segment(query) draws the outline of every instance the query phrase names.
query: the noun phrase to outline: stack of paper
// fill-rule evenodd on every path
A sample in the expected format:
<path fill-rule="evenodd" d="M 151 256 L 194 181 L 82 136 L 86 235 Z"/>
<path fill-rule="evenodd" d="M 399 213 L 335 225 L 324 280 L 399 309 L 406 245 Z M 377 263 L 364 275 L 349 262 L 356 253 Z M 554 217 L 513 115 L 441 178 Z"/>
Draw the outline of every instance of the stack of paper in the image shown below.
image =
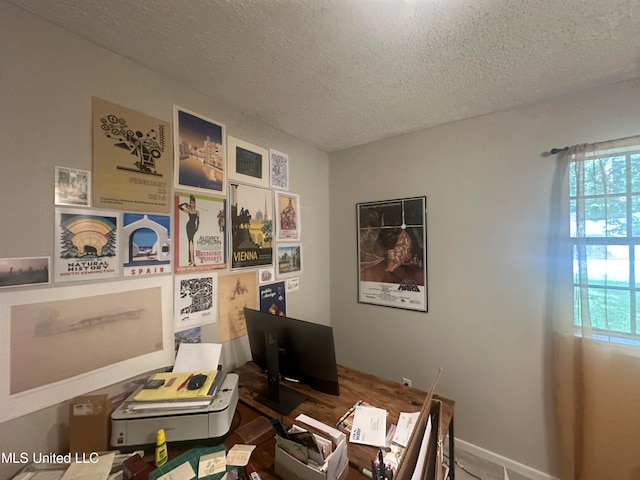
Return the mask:
<path fill-rule="evenodd" d="M 147 410 L 157 408 L 187 408 L 205 406 L 209 403 L 215 392 L 214 383 L 218 374 L 218 368 L 222 348 L 221 344 L 205 343 L 195 344 L 181 343 L 179 348 L 174 367 L 172 372 L 164 372 L 155 374 L 149 379 L 148 384 L 155 381 L 162 384 L 156 388 L 142 388 L 134 397 L 135 403 L 129 406 L 129 410 Z M 196 375 L 206 375 L 206 379 L 198 389 L 188 389 L 189 380 Z"/>
<path fill-rule="evenodd" d="M 386 426 L 387 410 L 369 406 L 358 406 L 355 411 L 349 442 L 370 445 L 380 447 L 385 447 L 386 433 Z"/>

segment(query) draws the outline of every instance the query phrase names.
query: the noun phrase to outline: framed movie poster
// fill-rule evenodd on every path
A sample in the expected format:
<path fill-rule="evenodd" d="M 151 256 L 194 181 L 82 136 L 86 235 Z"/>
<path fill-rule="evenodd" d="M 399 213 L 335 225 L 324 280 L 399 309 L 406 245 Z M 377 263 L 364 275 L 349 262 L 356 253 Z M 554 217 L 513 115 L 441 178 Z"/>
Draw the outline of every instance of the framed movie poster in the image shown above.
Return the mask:
<path fill-rule="evenodd" d="M 175 192 L 174 217 L 175 232 L 174 230 L 174 264 L 176 273 L 182 273 L 206 270 L 225 269 L 227 265 L 226 258 L 226 226 L 225 222 L 226 210 L 226 202 L 223 198 L 180 192 Z"/>
<path fill-rule="evenodd" d="M 96 208 L 106 208 L 139 212 L 169 213 L 171 197 L 170 193 L 171 185 L 172 161 L 171 133 L 169 123 L 125 107 L 120 106 L 93 96 L 92 106 L 93 110 L 92 128 L 93 136 L 93 179 L 92 206 Z"/>
<path fill-rule="evenodd" d="M 174 105 L 174 135 L 175 141 L 174 176 L 176 188 L 185 188 L 197 190 L 207 194 L 226 195 L 227 174 L 226 169 L 226 144 L 225 125 Z"/>
<path fill-rule="evenodd" d="M 269 154 L 266 149 L 256 146 L 232 136 L 228 136 L 228 154 L 229 178 L 233 180 L 237 180 L 245 183 L 265 187 L 269 187 L 269 179 L 268 175 L 269 167 Z"/>
<path fill-rule="evenodd" d="M 229 182 L 229 213 L 231 233 L 231 255 L 230 263 L 231 269 L 262 267 L 273 264 L 273 221 L 274 211 L 272 190 L 245 184 Z"/>
<path fill-rule="evenodd" d="M 427 291 L 426 196 L 364 203 L 357 204 L 358 248 L 358 302 L 425 312 L 428 310 Z"/>
<path fill-rule="evenodd" d="M 299 195 L 287 192 L 275 191 L 275 200 L 277 211 L 277 217 L 276 221 L 277 229 L 277 241 L 301 241 L 301 235 L 300 199 Z"/>

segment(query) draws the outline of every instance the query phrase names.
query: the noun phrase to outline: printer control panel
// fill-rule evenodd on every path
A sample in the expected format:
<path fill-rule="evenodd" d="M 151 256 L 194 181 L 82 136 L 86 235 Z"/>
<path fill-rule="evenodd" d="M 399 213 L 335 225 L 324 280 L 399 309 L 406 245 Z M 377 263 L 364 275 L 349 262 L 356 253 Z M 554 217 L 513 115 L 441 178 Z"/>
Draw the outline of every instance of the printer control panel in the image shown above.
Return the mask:
<path fill-rule="evenodd" d="M 230 407 L 235 397 L 237 402 L 239 377 L 237 373 L 227 373 L 214 398 L 209 407 L 209 411 L 219 411 Z"/>

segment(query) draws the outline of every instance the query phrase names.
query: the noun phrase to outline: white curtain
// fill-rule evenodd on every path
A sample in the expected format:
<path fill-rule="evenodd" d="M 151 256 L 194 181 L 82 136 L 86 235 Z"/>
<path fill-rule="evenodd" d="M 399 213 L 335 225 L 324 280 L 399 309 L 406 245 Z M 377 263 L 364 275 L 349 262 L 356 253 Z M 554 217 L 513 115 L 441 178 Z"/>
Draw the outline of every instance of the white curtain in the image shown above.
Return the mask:
<path fill-rule="evenodd" d="M 554 307 L 551 312 L 555 325 L 554 341 L 555 389 L 561 480 L 640 480 L 640 346 L 625 345 L 611 339 L 599 324 L 594 326 L 593 312 L 597 310 L 598 318 L 602 317 L 602 304 L 593 305 L 593 296 L 589 294 L 589 254 L 593 252 L 587 241 L 590 204 L 582 198 L 588 183 L 585 179 L 585 164 L 589 161 L 589 169 L 602 168 L 604 173 L 609 166 L 596 160 L 603 148 L 609 149 L 616 145 L 606 144 L 574 146 L 558 158 L 558 173 L 565 181 L 555 181 L 554 188 L 564 188 L 565 192 L 552 193 L 555 203 L 551 217 L 552 245 L 550 251 L 552 271 L 550 289 Z M 575 209 L 570 216 L 567 193 L 568 170 L 572 165 L 575 170 Z M 640 137 L 632 140 L 625 139 L 624 143 L 640 145 Z M 573 222 L 574 239 L 569 236 L 569 222 Z M 606 175 L 602 175 L 605 190 L 607 188 Z M 574 307 L 578 313 L 574 322 Z M 615 308 L 609 310 L 615 316 Z M 568 305 L 572 297 L 573 305 Z"/>

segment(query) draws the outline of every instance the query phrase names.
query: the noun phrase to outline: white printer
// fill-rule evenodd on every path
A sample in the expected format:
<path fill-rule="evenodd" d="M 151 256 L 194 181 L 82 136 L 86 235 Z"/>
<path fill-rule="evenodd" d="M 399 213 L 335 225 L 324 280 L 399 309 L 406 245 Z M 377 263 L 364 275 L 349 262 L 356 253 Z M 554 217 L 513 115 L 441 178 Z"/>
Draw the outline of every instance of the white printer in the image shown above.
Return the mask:
<path fill-rule="evenodd" d="M 149 444 L 155 443 L 157 431 L 164 428 L 167 442 L 216 438 L 224 436 L 230 429 L 238 401 L 238 386 L 239 378 L 237 374 L 219 372 L 220 382 L 215 393 L 211 399 L 197 402 L 136 402 L 135 397 L 142 387 L 131 394 L 111 415 L 112 430 L 110 443 L 115 448 Z"/>

